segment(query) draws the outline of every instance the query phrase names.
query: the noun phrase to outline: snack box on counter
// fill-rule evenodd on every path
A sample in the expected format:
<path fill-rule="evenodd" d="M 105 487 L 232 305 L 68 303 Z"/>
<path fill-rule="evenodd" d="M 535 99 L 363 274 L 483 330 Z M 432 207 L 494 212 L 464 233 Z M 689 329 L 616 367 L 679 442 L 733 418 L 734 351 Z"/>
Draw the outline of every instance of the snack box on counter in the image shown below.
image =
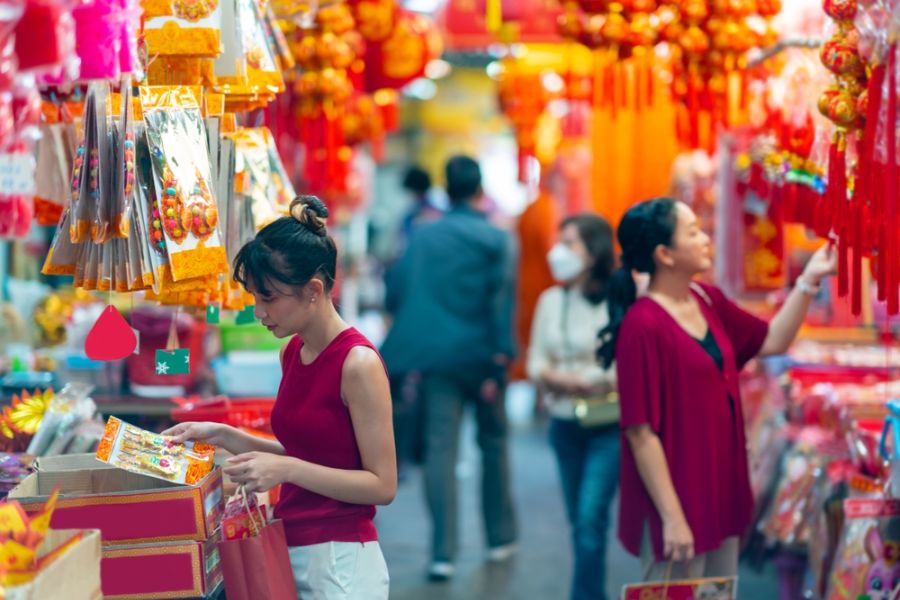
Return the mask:
<path fill-rule="evenodd" d="M 103 545 L 138 544 L 184 541 L 204 542 L 214 535 L 224 508 L 221 468 L 217 468 L 195 485 L 178 484 L 112 467 L 89 454 L 75 454 L 40 458 L 36 462 L 36 471 L 9 492 L 9 498 L 17 500 L 28 514 L 41 511 L 55 487 L 59 487 L 60 495 L 50 526 L 57 529 L 101 529 Z"/>
<path fill-rule="evenodd" d="M 196 541 L 172 542 L 147 544 L 104 546 L 101 565 L 104 600 L 133 600 L 203 598 L 211 595 L 222 581 L 223 575 L 219 556 L 217 536 L 204 542 Z"/>

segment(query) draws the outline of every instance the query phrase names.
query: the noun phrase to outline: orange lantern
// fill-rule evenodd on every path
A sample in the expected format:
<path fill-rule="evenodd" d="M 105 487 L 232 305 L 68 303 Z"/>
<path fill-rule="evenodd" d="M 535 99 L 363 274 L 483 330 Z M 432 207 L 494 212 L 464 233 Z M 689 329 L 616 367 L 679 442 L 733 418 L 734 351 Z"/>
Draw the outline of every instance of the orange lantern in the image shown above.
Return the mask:
<path fill-rule="evenodd" d="M 442 50 L 440 37 L 433 22 L 424 16 L 404 10 L 400 10 L 396 25 L 390 36 L 382 42 L 367 44 L 365 76 L 365 88 L 369 91 L 384 89 L 397 89 L 422 76 L 428 63 L 440 56 Z"/>

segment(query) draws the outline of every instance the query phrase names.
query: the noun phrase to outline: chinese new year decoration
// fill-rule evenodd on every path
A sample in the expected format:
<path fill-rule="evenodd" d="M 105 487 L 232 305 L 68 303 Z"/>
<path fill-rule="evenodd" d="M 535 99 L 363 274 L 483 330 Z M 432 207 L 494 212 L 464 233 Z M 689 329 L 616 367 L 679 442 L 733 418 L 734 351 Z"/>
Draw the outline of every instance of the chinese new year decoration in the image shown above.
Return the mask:
<path fill-rule="evenodd" d="M 829 154 L 827 193 L 821 207 L 824 222 L 819 225 L 820 232 L 829 226 L 838 239 L 839 257 L 838 287 L 841 295 L 850 294 L 852 312 L 858 315 L 862 310 L 863 258 L 870 257 L 877 283 L 878 299 L 887 302 L 888 315 L 900 314 L 900 267 L 897 239 L 900 226 L 897 203 L 897 120 L 896 30 L 889 17 L 895 3 L 884 1 L 860 3 L 855 0 L 825 0 L 822 7 L 835 24 L 834 34 L 821 48 L 821 61 L 834 76 L 832 84 L 819 98 L 819 109 L 833 124 Z"/>

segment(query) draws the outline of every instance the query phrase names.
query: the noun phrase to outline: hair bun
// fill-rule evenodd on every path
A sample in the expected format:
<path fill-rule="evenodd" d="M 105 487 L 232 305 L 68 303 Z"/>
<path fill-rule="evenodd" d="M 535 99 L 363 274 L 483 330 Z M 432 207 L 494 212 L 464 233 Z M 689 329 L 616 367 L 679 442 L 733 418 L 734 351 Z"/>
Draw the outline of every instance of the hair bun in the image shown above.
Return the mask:
<path fill-rule="evenodd" d="M 292 217 L 312 232 L 322 236 L 327 235 L 326 228 L 327 218 L 329 214 L 328 208 L 325 205 L 318 197 L 309 195 L 295 198 L 291 203 L 290 208 L 290 213 Z"/>

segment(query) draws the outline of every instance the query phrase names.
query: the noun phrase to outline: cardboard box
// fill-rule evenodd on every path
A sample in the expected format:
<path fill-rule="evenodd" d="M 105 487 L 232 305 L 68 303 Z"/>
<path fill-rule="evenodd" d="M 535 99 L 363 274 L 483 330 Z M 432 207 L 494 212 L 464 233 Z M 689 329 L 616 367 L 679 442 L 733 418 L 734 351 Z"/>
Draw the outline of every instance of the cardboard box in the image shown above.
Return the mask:
<path fill-rule="evenodd" d="M 20 585 L 7 587 L 4 591 L 6 600 L 98 600 L 102 599 L 100 574 L 101 548 L 100 532 L 96 530 L 50 530 L 39 552 L 39 557 L 45 557 L 69 542 L 76 536 L 82 536 L 74 545 L 44 566 L 31 582 Z"/>
<path fill-rule="evenodd" d="M 104 546 L 102 565 L 102 582 L 104 598 L 108 600 L 134 600 L 200 598 L 207 596 L 222 582 L 222 570 L 219 557 L 218 536 L 205 542 L 173 542 L 158 544 Z"/>
<path fill-rule="evenodd" d="M 52 528 L 101 529 L 103 544 L 138 544 L 177 541 L 204 541 L 213 536 L 223 511 L 222 478 L 221 468 L 214 469 L 205 479 L 193 486 L 173 483 L 115 468 L 96 460 L 92 455 L 67 455 L 38 459 L 37 472 L 29 476 L 10 492 L 9 498 L 18 500 L 27 513 L 32 514 L 41 510 L 55 486 L 59 486 L 61 494 L 51 521 Z"/>

